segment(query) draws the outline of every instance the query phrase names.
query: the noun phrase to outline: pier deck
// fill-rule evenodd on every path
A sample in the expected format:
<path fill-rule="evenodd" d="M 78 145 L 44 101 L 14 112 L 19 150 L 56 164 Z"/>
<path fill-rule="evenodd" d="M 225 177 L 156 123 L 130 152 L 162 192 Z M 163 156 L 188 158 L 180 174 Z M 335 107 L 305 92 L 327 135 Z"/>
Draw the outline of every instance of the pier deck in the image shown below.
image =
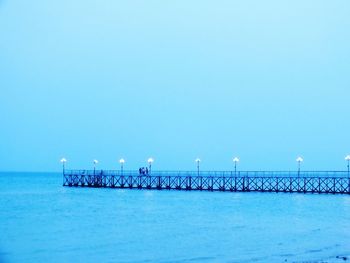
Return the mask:
<path fill-rule="evenodd" d="M 93 187 L 134 189 L 181 190 L 216 191 L 247 192 L 282 192 L 345 194 L 350 194 L 350 179 L 348 173 L 343 171 L 335 172 L 252 172 L 179 172 L 155 171 L 150 175 L 141 175 L 137 172 L 133 171 L 127 171 L 79 170 L 67 170 L 63 172 L 63 186 L 74 187 Z"/>

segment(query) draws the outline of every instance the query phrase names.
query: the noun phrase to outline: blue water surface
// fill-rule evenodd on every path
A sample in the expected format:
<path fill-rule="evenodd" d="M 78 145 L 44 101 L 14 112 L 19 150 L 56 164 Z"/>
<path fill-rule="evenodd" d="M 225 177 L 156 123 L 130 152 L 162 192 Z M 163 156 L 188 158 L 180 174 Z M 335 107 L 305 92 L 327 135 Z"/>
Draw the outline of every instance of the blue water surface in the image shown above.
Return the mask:
<path fill-rule="evenodd" d="M 0 262 L 178 262 L 344 262 L 350 255 L 350 196 L 345 195 L 270 193 L 245 193 L 154 190 L 104 189 L 62 187 L 62 175 L 53 173 L 0 173 Z"/>

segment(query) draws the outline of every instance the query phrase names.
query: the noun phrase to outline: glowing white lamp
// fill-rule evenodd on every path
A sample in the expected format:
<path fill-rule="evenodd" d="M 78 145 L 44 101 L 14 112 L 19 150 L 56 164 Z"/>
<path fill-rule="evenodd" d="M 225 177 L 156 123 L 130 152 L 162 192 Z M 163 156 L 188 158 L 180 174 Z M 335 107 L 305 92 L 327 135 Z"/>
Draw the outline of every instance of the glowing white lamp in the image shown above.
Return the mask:
<path fill-rule="evenodd" d="M 121 166 L 121 175 L 123 175 L 123 168 L 125 161 L 122 157 L 119 161 L 119 162 Z"/>
<path fill-rule="evenodd" d="M 240 160 L 238 157 L 234 157 L 233 160 L 235 167 L 234 166 L 235 170 L 235 174 L 236 174 L 237 168 L 237 164 Z"/>
<path fill-rule="evenodd" d="M 152 164 L 154 161 L 154 160 L 151 156 L 150 159 L 149 157 L 147 161 L 149 165 L 149 173 L 151 173 L 152 165 Z"/>
<path fill-rule="evenodd" d="M 304 161 L 302 157 L 298 156 L 300 157 L 297 157 L 296 161 L 298 162 L 298 178 L 300 175 L 301 163 Z"/>
<path fill-rule="evenodd" d="M 65 163 L 68 161 L 64 158 L 63 158 L 59 161 L 62 163 L 63 169 L 63 174 L 65 171 Z"/>
<path fill-rule="evenodd" d="M 201 159 L 199 158 L 198 157 L 195 161 L 197 164 L 197 173 L 199 177 L 200 165 Z"/>
<path fill-rule="evenodd" d="M 94 167 L 94 174 L 95 172 L 97 163 L 98 164 L 99 163 L 98 160 L 94 159 L 93 161 Z"/>
<path fill-rule="evenodd" d="M 348 177 L 350 174 L 350 155 L 347 155 L 345 158 L 345 159 L 347 162 Z"/>

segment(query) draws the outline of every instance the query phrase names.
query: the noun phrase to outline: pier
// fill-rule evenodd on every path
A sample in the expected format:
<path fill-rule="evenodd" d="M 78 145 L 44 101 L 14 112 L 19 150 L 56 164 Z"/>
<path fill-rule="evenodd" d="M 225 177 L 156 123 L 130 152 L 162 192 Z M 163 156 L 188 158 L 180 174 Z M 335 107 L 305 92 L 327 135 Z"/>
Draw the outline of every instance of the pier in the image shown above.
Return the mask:
<path fill-rule="evenodd" d="M 228 172 L 219 171 L 203 172 L 192 172 L 152 171 L 151 175 L 141 175 L 135 171 L 76 170 L 65 170 L 63 173 L 63 186 L 72 187 L 116 188 L 117 189 L 140 189 L 171 190 L 223 191 L 234 192 L 271 192 L 304 193 L 350 194 L 350 180 L 348 172 L 340 171 L 293 172 L 280 172 L 276 171 L 256 172 L 252 171 Z"/>

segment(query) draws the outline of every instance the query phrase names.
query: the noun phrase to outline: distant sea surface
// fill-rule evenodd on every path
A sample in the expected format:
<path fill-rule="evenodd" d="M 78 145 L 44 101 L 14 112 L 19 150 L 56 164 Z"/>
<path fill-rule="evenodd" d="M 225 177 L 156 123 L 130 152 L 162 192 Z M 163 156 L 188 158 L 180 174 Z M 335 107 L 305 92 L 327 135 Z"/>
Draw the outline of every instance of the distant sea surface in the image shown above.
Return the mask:
<path fill-rule="evenodd" d="M 0 173 L 0 262 L 10 263 L 25 262 L 339 262 L 350 261 L 350 196 L 344 195 L 269 193 L 247 193 L 152 190 L 134 190 L 79 188 L 62 187 L 62 175 L 53 173 Z"/>

